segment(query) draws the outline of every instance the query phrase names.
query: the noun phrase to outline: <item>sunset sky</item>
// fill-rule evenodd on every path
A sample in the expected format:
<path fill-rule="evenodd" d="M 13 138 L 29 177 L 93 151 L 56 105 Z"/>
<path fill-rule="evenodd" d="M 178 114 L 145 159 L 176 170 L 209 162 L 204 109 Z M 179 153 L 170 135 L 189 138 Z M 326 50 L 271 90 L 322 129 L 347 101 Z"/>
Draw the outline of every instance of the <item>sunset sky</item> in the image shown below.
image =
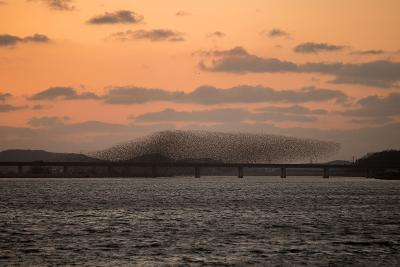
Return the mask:
<path fill-rule="evenodd" d="M 189 129 L 223 131 L 242 131 L 285 135 L 336 141 L 342 144 L 342 149 L 336 157 L 346 159 L 373 151 L 400 147 L 400 1 L 396 0 L 273 0 L 201 0 L 145 0 L 0 0 L 0 139 L 0 149 L 21 148 L 44 149 L 52 151 L 91 151 L 100 149 L 156 131 L 168 129 Z"/>

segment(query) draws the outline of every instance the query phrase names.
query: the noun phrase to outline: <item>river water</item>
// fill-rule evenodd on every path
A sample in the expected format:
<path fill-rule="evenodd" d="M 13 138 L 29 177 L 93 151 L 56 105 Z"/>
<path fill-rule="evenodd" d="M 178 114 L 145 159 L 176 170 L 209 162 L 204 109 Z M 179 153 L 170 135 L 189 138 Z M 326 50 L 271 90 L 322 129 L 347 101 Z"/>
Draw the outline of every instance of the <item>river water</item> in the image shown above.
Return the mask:
<path fill-rule="evenodd" d="M 203 177 L 199 179 L 184 178 L 128 179 L 0 179 L 0 266 L 42 266 L 65 265 L 92 266 L 151 266 L 188 265 L 192 266 L 257 265 L 311 265 L 400 266 L 400 181 L 389 181 L 355 178 L 333 178 L 329 179 L 289 177 L 285 179 L 267 177 L 253 177 L 241 179 L 233 177 Z"/>

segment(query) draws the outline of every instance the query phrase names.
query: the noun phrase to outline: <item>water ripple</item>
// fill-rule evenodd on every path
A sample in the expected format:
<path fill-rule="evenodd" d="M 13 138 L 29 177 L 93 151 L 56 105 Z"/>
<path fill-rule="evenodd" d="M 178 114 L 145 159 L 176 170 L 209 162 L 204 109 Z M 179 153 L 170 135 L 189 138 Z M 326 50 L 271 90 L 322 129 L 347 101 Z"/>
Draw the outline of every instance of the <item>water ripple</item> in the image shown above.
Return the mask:
<path fill-rule="evenodd" d="M 400 259 L 400 183 L 396 181 L 386 181 L 340 178 L 325 180 L 318 178 L 289 178 L 284 180 L 273 178 L 207 178 L 198 179 L 188 178 L 150 179 L 0 179 L 0 265 L 19 266 L 77 265 L 82 266 L 113 266 L 142 265 L 146 266 L 181 265 L 206 266 L 278 265 L 372 265 L 399 266 Z"/>

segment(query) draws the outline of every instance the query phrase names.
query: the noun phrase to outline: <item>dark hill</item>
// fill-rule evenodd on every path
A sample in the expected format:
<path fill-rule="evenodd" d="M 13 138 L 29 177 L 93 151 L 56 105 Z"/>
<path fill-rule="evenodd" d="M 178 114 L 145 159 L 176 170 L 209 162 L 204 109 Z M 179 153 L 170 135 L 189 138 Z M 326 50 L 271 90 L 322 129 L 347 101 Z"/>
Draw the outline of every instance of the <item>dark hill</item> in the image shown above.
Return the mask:
<path fill-rule="evenodd" d="M 396 150 L 386 150 L 388 151 L 377 152 L 368 154 L 356 161 L 357 165 L 364 166 L 395 166 L 400 166 L 400 151 Z"/>
<path fill-rule="evenodd" d="M 30 162 L 36 161 L 59 162 L 88 162 L 99 161 L 98 159 L 92 158 L 82 154 L 70 153 L 55 153 L 42 150 L 7 150 L 0 152 L 0 161 L 6 162 L 7 161 Z"/>

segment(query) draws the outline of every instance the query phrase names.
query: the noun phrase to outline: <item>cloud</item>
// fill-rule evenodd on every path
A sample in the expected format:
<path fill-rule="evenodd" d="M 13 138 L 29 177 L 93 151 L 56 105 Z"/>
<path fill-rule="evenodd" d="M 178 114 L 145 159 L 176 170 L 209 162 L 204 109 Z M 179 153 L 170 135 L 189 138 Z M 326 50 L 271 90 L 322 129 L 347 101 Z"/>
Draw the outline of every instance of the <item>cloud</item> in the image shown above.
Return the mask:
<path fill-rule="evenodd" d="M 4 102 L 3 103 L 9 98 L 12 96 L 10 93 L 0 93 L 0 102 Z"/>
<path fill-rule="evenodd" d="M 0 1 L 0 5 L 7 5 L 8 3 L 4 1 Z"/>
<path fill-rule="evenodd" d="M 180 94 L 185 94 L 182 92 L 171 92 L 164 90 L 160 89 L 156 89 L 137 87 L 117 87 L 111 89 L 107 94 L 103 96 L 104 102 L 110 104 L 139 104 L 156 101 L 170 101 L 174 99 L 174 98 L 178 98 Z"/>
<path fill-rule="evenodd" d="M 99 98 L 96 94 L 89 92 L 82 93 L 80 94 L 74 89 L 70 87 L 52 87 L 45 90 L 35 94 L 28 99 L 32 100 L 53 100 L 57 99 L 72 100 L 82 100 L 95 99 L 99 99 Z"/>
<path fill-rule="evenodd" d="M 220 31 L 217 31 L 213 32 L 207 35 L 208 38 L 222 38 L 226 36 L 226 34 Z"/>
<path fill-rule="evenodd" d="M 164 89 L 135 87 L 115 87 L 110 89 L 103 95 L 99 95 L 89 92 L 78 93 L 74 88 L 68 87 L 52 87 L 28 97 L 29 100 L 54 100 L 58 99 L 65 100 L 97 100 L 102 101 L 107 104 L 124 105 L 141 104 L 158 101 L 163 101 L 177 103 L 189 103 L 205 105 L 211 105 L 237 103 L 272 103 L 276 102 L 287 103 L 300 103 L 315 102 L 334 101 L 339 104 L 346 104 L 349 100 L 347 95 L 341 91 L 337 90 L 312 87 L 306 87 L 296 90 L 276 90 L 272 88 L 260 86 L 241 85 L 229 88 L 218 88 L 211 86 L 203 86 L 196 88 L 193 92 L 173 91 L 169 91 Z M 306 113 L 304 107 L 298 106 L 292 106 L 293 113 L 298 112 Z M 269 110 L 272 112 L 278 112 L 279 107 L 274 110 Z M 316 110 L 316 112 L 322 112 L 322 110 Z"/>
<path fill-rule="evenodd" d="M 290 34 L 283 30 L 276 28 L 273 29 L 268 32 L 268 36 L 271 38 L 284 37 L 290 37 Z"/>
<path fill-rule="evenodd" d="M 354 51 L 350 54 L 357 55 L 380 55 L 385 53 L 385 51 L 383 50 L 365 50 L 361 51 Z"/>
<path fill-rule="evenodd" d="M 96 16 L 92 18 L 87 22 L 90 24 L 96 25 L 111 24 L 135 24 L 140 22 L 143 20 L 143 16 L 139 15 L 132 11 L 126 10 L 118 10 L 120 11 L 112 12 L 106 12 L 105 14 Z"/>
<path fill-rule="evenodd" d="M 48 5 L 51 9 L 56 10 L 64 11 L 67 10 L 72 10 L 76 8 L 72 5 L 73 1 L 74 0 L 27 0 L 30 1 L 39 1 L 44 3 Z"/>
<path fill-rule="evenodd" d="M 178 11 L 175 15 L 179 17 L 188 16 L 192 15 L 191 14 L 185 11 Z"/>
<path fill-rule="evenodd" d="M 221 89 L 210 86 L 203 86 L 198 88 L 194 91 L 186 96 L 186 100 L 188 100 L 196 103 L 207 104 L 232 103 L 251 103 L 274 102 L 276 101 L 281 102 L 302 103 L 306 102 L 335 100 L 342 103 L 346 101 L 347 97 L 343 92 L 329 89 L 321 89 L 313 87 L 308 87 L 297 90 L 276 90 L 271 88 L 259 86 L 248 86 L 244 85 L 229 88 L 227 89 Z"/>
<path fill-rule="evenodd" d="M 372 117 L 370 118 L 358 118 L 350 120 L 350 122 L 355 124 L 376 125 L 381 125 L 391 123 L 393 122 L 393 119 L 389 117 Z"/>
<path fill-rule="evenodd" d="M 4 113 L 18 110 L 22 109 L 25 107 L 16 106 L 8 104 L 0 104 L 0 113 Z"/>
<path fill-rule="evenodd" d="M 300 44 L 294 48 L 294 51 L 297 53 L 313 53 L 315 54 L 321 52 L 334 52 L 344 50 L 342 49 L 346 48 L 345 46 L 341 46 L 324 43 L 320 43 L 306 42 L 308 43 L 304 43 Z"/>
<path fill-rule="evenodd" d="M 33 105 L 31 108 L 34 110 L 42 110 L 47 108 L 49 107 L 39 104 L 35 104 L 37 105 Z"/>
<path fill-rule="evenodd" d="M 356 84 L 374 87 L 387 88 L 398 87 L 400 80 L 400 62 L 383 60 L 352 64 L 348 63 L 336 62 L 332 63 L 322 62 L 299 64 L 274 58 L 263 58 L 250 54 L 240 46 L 233 49 L 222 51 L 210 51 L 205 55 L 210 55 L 214 56 L 211 63 L 207 66 L 202 60 L 199 64 L 199 68 L 205 71 L 233 73 L 312 73 L 317 73 L 335 76 L 331 83 L 342 84 Z"/>
<path fill-rule="evenodd" d="M 118 32 L 111 35 L 109 39 L 113 40 L 122 41 L 145 40 L 148 40 L 154 42 L 163 41 L 176 42 L 180 42 L 185 40 L 182 33 L 177 32 L 167 29 L 156 29 L 152 30 L 139 30 L 133 31 L 129 30 L 124 32 Z"/>
<path fill-rule="evenodd" d="M 16 45 L 20 42 L 22 42 L 22 38 L 16 36 L 5 34 L 1 35 L 0 36 L 0 47 L 12 47 Z"/>
<path fill-rule="evenodd" d="M 151 112 L 147 113 L 134 117 L 130 117 L 130 119 L 133 119 L 137 122 L 200 122 L 215 122 L 236 121 L 240 121 L 244 120 L 248 117 L 248 113 L 246 111 L 239 109 L 220 109 L 197 111 L 177 111 L 173 109 L 166 109 L 159 112 Z"/>
<path fill-rule="evenodd" d="M 45 35 L 39 34 L 35 34 L 31 36 L 27 36 L 23 38 L 21 37 L 16 36 L 7 34 L 4 34 L 0 35 L 0 47 L 15 47 L 17 44 L 22 43 L 46 43 L 50 42 L 50 39 Z"/>
<path fill-rule="evenodd" d="M 228 50 L 222 50 L 202 51 L 198 51 L 193 53 L 193 55 L 197 55 L 209 57 L 211 56 L 220 57 L 230 57 L 243 56 L 247 56 L 249 55 L 247 51 L 242 47 L 239 46 Z"/>
<path fill-rule="evenodd" d="M 29 119 L 28 124 L 29 125 L 33 127 L 54 127 L 64 125 L 64 122 L 70 119 L 68 118 L 70 117 L 50 117 L 47 116 L 43 117 L 31 117 L 33 118 Z"/>
<path fill-rule="evenodd" d="M 228 109 L 215 109 L 196 111 L 177 111 L 173 109 L 166 109 L 162 111 L 146 113 L 135 117 L 133 116 L 129 119 L 133 119 L 137 122 L 192 122 L 232 122 L 255 121 L 287 121 L 310 122 L 316 121 L 316 118 L 311 116 L 297 115 L 288 115 L 263 112 L 252 112 L 242 109 L 226 108 Z"/>
<path fill-rule="evenodd" d="M 46 43 L 50 41 L 50 40 L 46 35 L 40 34 L 35 34 L 32 36 L 28 36 L 24 38 L 23 39 L 24 42 L 29 42 L 42 43 Z"/>
<path fill-rule="evenodd" d="M 359 108 L 347 110 L 340 114 L 351 116 L 362 117 L 374 117 L 383 118 L 393 116 L 400 116 L 400 93 L 392 93 L 387 96 L 383 97 L 375 96 L 370 96 L 363 98 L 358 101 Z"/>
<path fill-rule="evenodd" d="M 43 110 L 45 108 L 44 105 L 37 104 L 37 105 L 32 106 L 32 109 L 35 110 Z"/>
<path fill-rule="evenodd" d="M 138 87 L 119 87 L 113 88 L 106 94 L 102 98 L 105 103 L 112 104 L 139 104 L 156 101 L 166 101 L 180 103 L 192 103 L 206 105 L 211 105 L 229 103 L 253 103 L 276 102 L 296 103 L 317 102 L 333 100 L 342 104 L 348 101 L 347 95 L 340 91 L 329 89 L 323 89 L 312 87 L 306 87 L 299 90 L 276 90 L 271 88 L 260 86 L 253 86 L 244 85 L 223 89 L 210 86 L 201 86 L 191 92 L 173 91 L 168 91 L 161 89 L 150 89 Z"/>
<path fill-rule="evenodd" d="M 298 66 L 302 72 L 314 72 L 323 74 L 334 75 L 336 78 L 329 82 L 339 84 L 356 84 L 374 87 L 387 88 L 398 87 L 400 80 L 400 62 L 396 62 L 383 60 L 375 61 L 354 64 L 346 63 L 309 63 Z"/>
<path fill-rule="evenodd" d="M 7 100 L 13 96 L 9 93 L 0 93 L 0 113 L 12 112 L 13 111 L 19 110 L 25 108 L 25 107 L 11 105 L 6 103 Z"/>
<path fill-rule="evenodd" d="M 264 58 L 258 57 L 254 55 L 249 54 L 246 50 L 241 47 L 236 47 L 230 50 L 222 51 L 217 50 L 207 53 L 213 55 L 216 57 L 213 61 L 211 67 L 207 67 L 202 61 L 199 64 L 200 69 L 207 71 L 220 72 L 231 72 L 235 73 L 258 72 L 260 73 L 265 72 L 295 72 L 299 71 L 297 65 L 291 62 L 287 61 L 282 61 L 278 59 L 272 58 Z"/>
<path fill-rule="evenodd" d="M 323 109 L 310 109 L 306 107 L 298 105 L 291 105 L 293 106 L 279 107 L 270 107 L 258 109 L 257 110 L 261 111 L 265 111 L 275 113 L 293 114 L 312 115 L 325 115 L 329 112 Z"/>

